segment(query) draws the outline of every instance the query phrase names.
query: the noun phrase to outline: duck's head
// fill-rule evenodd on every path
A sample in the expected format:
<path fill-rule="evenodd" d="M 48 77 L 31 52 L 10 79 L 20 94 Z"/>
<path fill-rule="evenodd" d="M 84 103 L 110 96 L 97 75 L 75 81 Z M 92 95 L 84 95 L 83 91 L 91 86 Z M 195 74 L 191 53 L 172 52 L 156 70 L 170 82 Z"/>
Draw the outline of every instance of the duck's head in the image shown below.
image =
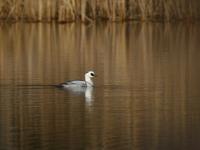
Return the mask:
<path fill-rule="evenodd" d="M 95 71 L 89 71 L 84 75 L 90 78 L 92 78 L 96 76 L 94 72 Z"/>
<path fill-rule="evenodd" d="M 87 84 L 87 86 L 93 86 L 94 84 L 92 80 L 92 78 L 94 78 L 96 76 L 94 72 L 95 71 L 88 71 L 85 75 L 85 80 Z"/>

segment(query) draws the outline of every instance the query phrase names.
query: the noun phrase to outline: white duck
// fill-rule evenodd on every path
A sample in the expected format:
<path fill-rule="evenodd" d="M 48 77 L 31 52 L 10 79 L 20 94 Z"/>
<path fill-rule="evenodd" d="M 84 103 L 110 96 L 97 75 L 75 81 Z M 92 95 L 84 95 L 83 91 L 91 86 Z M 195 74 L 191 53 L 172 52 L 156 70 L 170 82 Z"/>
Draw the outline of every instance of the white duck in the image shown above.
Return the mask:
<path fill-rule="evenodd" d="M 89 87 L 93 87 L 94 85 L 93 78 L 97 75 L 95 75 L 94 71 L 90 71 L 86 73 L 85 76 L 85 81 L 77 80 L 69 81 L 59 84 L 58 87 L 69 88 L 74 88 Z"/>

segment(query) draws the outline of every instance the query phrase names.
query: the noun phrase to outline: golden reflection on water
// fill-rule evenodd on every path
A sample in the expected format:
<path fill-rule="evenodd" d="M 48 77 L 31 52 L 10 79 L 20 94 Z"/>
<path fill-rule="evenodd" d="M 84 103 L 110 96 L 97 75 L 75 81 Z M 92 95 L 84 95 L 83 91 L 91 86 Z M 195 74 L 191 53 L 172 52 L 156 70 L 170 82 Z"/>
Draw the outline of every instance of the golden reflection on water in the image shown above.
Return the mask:
<path fill-rule="evenodd" d="M 52 24 L 17 24 L 0 26 L 0 104 L 0 138 L 0 145 L 6 149 L 17 147 L 17 149 L 82 149 L 118 149 L 186 149 L 198 146 L 200 117 L 199 92 L 199 47 L 200 29 L 198 24 L 191 24 L 131 23 L 125 24 L 121 23 L 89 25 L 73 24 L 62 25 Z M 17 85 L 50 85 L 73 79 L 81 79 L 86 71 L 92 69 L 99 75 L 96 81 L 96 87 L 93 92 L 94 96 L 88 104 L 84 96 L 74 96 L 67 92 L 52 88 L 38 88 L 22 87 Z"/>

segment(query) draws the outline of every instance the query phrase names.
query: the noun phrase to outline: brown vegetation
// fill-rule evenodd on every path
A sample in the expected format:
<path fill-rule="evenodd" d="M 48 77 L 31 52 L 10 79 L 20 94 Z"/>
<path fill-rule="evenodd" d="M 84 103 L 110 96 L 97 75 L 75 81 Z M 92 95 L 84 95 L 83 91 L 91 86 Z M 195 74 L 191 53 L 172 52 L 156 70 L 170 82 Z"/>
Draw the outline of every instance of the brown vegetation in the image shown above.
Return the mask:
<path fill-rule="evenodd" d="M 86 21 L 90 21 L 98 19 L 104 19 L 113 21 L 132 20 L 171 20 L 178 19 L 191 20 L 195 20 L 200 18 L 200 0 L 137 0 L 0 0 L 0 18 L 5 19 L 36 21 L 50 21 L 55 20 L 61 22 L 69 22 L 79 20 Z"/>

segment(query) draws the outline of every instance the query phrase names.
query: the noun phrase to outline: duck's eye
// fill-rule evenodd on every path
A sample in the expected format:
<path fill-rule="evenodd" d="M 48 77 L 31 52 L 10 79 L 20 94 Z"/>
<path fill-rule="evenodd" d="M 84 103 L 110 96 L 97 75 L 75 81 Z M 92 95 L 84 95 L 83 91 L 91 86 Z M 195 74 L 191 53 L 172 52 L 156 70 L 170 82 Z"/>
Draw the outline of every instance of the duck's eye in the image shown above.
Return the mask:
<path fill-rule="evenodd" d="M 91 73 L 91 76 L 94 76 L 94 73 Z"/>

